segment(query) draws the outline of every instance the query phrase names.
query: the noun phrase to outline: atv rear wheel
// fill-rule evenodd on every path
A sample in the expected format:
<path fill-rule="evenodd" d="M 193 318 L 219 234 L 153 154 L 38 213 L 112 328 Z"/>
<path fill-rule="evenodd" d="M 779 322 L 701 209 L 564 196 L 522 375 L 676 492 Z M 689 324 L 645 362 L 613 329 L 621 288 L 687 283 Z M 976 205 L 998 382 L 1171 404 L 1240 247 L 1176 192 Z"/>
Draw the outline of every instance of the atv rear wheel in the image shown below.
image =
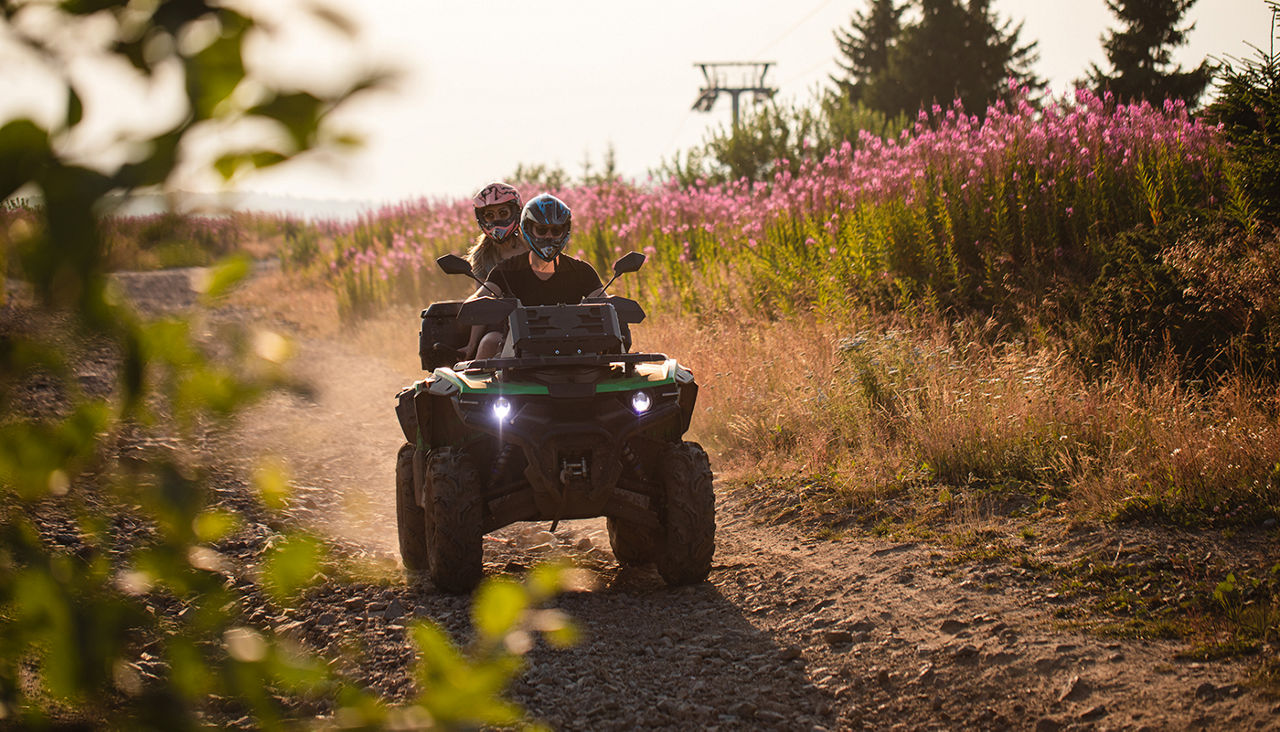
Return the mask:
<path fill-rule="evenodd" d="M 482 511 L 479 480 L 476 470 L 465 454 L 451 448 L 443 448 L 433 453 L 429 459 L 427 472 L 432 516 L 428 547 L 430 575 L 436 587 L 448 593 L 460 594 L 471 591 L 483 576 Z"/>
<path fill-rule="evenodd" d="M 640 565 L 652 562 L 657 552 L 656 539 L 651 531 L 612 517 L 607 517 L 607 529 L 611 548 L 618 562 L 623 565 Z"/>
<path fill-rule="evenodd" d="M 700 445 L 692 441 L 672 445 L 663 452 L 661 477 L 665 496 L 662 520 L 664 530 L 662 542 L 655 559 L 659 573 L 669 585 L 693 584 L 705 580 L 709 573 L 714 552 L 715 518 L 715 501 L 712 473 L 707 455 Z"/>
<path fill-rule="evenodd" d="M 416 496 L 413 463 L 416 449 L 414 445 L 407 443 L 400 448 L 396 462 L 396 512 L 400 555 L 406 570 L 410 572 L 420 572 L 428 570 L 427 533 L 425 510 L 417 503 Z"/>

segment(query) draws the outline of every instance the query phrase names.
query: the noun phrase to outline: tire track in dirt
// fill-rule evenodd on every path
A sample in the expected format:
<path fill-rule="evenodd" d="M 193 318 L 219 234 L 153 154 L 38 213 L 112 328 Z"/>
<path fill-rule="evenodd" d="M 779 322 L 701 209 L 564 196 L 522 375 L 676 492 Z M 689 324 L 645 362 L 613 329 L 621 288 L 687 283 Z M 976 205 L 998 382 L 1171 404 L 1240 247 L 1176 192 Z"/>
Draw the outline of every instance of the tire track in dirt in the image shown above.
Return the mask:
<path fill-rule="evenodd" d="M 652 568 L 622 569 L 612 560 L 602 520 L 565 522 L 553 536 L 540 525 L 516 525 L 485 538 L 485 574 L 520 573 L 544 557 L 561 554 L 598 573 L 597 587 L 567 594 L 557 602 L 584 631 L 582 644 L 565 651 L 536 647 L 511 695 L 535 716 L 565 729 L 691 728 L 758 729 L 939 729 L 972 728 L 1057 729 L 1280 728 L 1280 706 L 1240 684 L 1240 665 L 1175 662 L 1176 642 L 1116 641 L 1053 628 L 1051 591 L 1013 566 L 948 564 L 945 550 L 873 539 L 801 540 L 788 525 L 766 526 L 737 498 L 719 488 L 717 554 L 709 582 L 691 587 L 668 589 Z M 316 388 L 312 398 L 278 395 L 251 411 L 236 430 L 234 458 L 246 471 L 259 454 L 277 454 L 287 460 L 299 490 L 292 516 L 354 553 L 388 564 L 397 561 L 393 468 L 401 437 L 393 412 L 394 393 L 415 378 L 338 341 L 301 340 L 297 371 Z M 317 602 L 333 616 L 313 631 L 313 641 L 337 648 L 346 634 L 357 634 L 372 645 L 367 667 L 357 671 L 394 700 L 408 694 L 402 614 L 431 617 L 459 636 L 467 634 L 466 601 L 400 580 L 388 585 L 326 586 Z"/>

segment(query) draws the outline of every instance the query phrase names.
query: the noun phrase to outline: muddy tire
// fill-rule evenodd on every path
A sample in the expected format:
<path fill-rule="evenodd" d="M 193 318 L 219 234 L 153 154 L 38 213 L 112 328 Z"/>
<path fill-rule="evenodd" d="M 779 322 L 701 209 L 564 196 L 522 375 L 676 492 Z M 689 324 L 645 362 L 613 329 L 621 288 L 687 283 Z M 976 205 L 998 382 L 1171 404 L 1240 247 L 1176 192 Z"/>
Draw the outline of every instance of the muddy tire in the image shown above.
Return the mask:
<path fill-rule="evenodd" d="M 478 475 L 470 460 L 462 453 L 449 447 L 433 452 L 427 464 L 432 516 L 428 548 L 431 579 L 437 588 L 447 593 L 460 594 L 469 592 L 479 583 L 483 573 L 483 544 L 482 507 Z"/>
<path fill-rule="evenodd" d="M 618 562 L 623 565 L 641 565 L 653 562 L 657 551 L 657 542 L 653 532 L 609 516 L 607 520 L 608 536 L 613 553 Z"/>
<path fill-rule="evenodd" d="M 406 570 L 412 573 L 428 571 L 427 531 L 425 511 L 416 501 L 413 462 L 416 449 L 414 445 L 407 443 L 400 448 L 396 462 L 396 512 L 400 555 Z"/>
<path fill-rule="evenodd" d="M 708 576 L 714 551 L 715 519 L 715 501 L 712 473 L 706 453 L 696 442 L 682 442 L 665 449 L 662 459 L 662 482 L 665 495 L 662 515 L 663 537 L 655 560 L 659 574 L 670 585 L 685 585 L 701 582 Z"/>

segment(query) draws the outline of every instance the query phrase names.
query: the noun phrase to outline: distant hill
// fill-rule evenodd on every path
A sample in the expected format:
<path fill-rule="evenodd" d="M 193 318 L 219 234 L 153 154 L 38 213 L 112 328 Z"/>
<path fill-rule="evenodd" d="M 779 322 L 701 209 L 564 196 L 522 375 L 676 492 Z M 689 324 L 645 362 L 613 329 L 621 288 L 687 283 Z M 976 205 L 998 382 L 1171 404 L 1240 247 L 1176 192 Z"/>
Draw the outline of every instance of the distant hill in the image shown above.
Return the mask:
<path fill-rule="evenodd" d="M 179 193 L 177 205 L 179 210 L 193 212 L 227 210 L 275 213 L 311 220 L 322 219 L 352 220 L 362 213 L 377 209 L 386 203 L 377 201 L 309 199 L 256 193 L 229 192 L 217 194 L 195 193 Z M 131 197 L 118 208 L 118 214 L 144 216 L 165 212 L 168 204 L 164 196 L 153 194 L 142 194 Z"/>

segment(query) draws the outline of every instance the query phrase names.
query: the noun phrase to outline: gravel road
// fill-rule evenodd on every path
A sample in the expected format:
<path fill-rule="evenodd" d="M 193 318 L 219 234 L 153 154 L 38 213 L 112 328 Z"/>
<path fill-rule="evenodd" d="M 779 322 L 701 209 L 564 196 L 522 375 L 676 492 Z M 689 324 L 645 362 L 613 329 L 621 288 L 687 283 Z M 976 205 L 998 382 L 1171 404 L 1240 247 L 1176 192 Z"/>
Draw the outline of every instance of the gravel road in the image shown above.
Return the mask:
<path fill-rule="evenodd" d="M 552 535 L 545 525 L 515 525 L 485 538 L 485 573 L 518 575 L 547 557 L 567 557 L 595 575 L 591 588 L 562 595 L 556 602 L 583 631 L 581 643 L 565 651 L 536 646 L 511 694 L 533 716 L 561 729 L 1036 729 L 1280 729 L 1280 703 L 1247 684 L 1248 659 L 1206 663 L 1176 659 L 1185 646 L 1175 641 L 1110 639 L 1073 630 L 1053 617 L 1059 597 L 1045 580 L 1010 563 L 963 560 L 950 548 L 861 536 L 818 540 L 789 523 L 767 524 L 747 499 L 751 491 L 718 483 L 718 538 L 715 562 L 708 582 L 690 588 L 668 589 L 652 568 L 620 569 L 610 554 L 602 520 L 566 522 Z M 288 519 L 320 532 L 342 553 L 386 570 L 367 581 L 329 580 L 283 617 L 258 608 L 253 619 L 335 652 L 358 640 L 364 655 L 343 654 L 348 673 L 393 701 L 412 696 L 405 622 L 414 617 L 431 618 L 463 640 L 468 635 L 468 600 L 406 581 L 398 568 L 393 492 L 394 457 L 402 440 L 393 413 L 393 394 L 421 374 L 404 372 L 340 339 L 299 336 L 295 369 L 315 389 L 309 396 L 276 395 L 244 416 L 234 431 L 210 442 L 211 457 L 225 467 L 220 489 L 230 503 L 247 489 L 249 473 L 264 454 L 286 461 L 297 489 Z M 1083 545 L 1120 552 L 1125 537 L 1096 529 L 1063 537 L 1062 551 Z M 288 330 L 288 325 L 232 308 L 220 316 Z M 416 313 L 405 313 L 403 349 L 415 349 Z M 247 542 L 243 561 L 252 562 L 252 542 Z M 172 274 L 164 286 L 183 289 Z"/>

